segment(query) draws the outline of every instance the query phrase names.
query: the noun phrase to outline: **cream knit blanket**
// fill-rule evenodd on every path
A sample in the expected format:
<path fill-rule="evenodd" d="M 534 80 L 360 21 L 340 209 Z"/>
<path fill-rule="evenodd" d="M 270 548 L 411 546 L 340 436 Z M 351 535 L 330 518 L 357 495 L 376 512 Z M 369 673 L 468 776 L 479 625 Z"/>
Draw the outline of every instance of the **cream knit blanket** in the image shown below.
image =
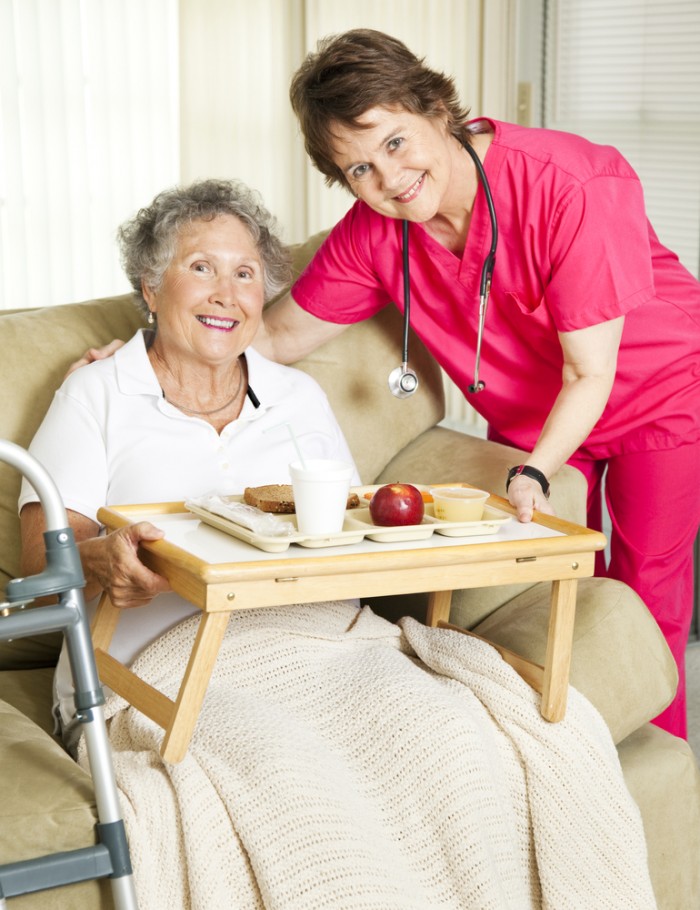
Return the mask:
<path fill-rule="evenodd" d="M 553 726 L 539 716 L 538 697 L 490 646 L 457 632 L 428 628 L 408 618 L 395 625 L 351 604 L 337 602 L 233 613 L 188 755 L 177 765 L 164 764 L 158 753 L 163 731 L 114 695 L 108 702 L 109 726 L 141 910 L 254 910 L 430 910 L 434 908 L 590 910 L 643 910 L 656 907 L 650 883 L 640 815 L 624 784 L 616 753 L 604 721 L 584 698 L 571 689 L 566 720 Z M 138 658 L 133 669 L 174 698 L 198 623 L 194 617 L 165 635 Z"/>

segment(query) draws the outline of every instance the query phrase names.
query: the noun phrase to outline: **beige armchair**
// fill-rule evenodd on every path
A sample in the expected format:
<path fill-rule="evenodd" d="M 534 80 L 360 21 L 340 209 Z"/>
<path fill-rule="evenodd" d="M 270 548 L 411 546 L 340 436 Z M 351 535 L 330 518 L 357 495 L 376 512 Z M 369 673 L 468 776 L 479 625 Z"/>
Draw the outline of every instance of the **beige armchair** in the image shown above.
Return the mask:
<path fill-rule="evenodd" d="M 653 883 L 661 910 L 689 910 L 700 905 L 700 772 L 687 744 L 648 724 L 671 700 L 676 683 L 676 668 L 657 626 L 639 598 L 624 585 L 600 578 L 580 582 L 571 681 L 601 712 L 616 743 L 625 778 L 643 816 Z M 445 413 L 441 372 L 417 339 L 412 338 L 412 365 L 420 377 L 420 392 L 408 400 L 397 400 L 387 391 L 388 372 L 400 361 L 401 318 L 391 307 L 370 320 L 352 327 L 297 365 L 312 374 L 326 390 L 351 447 L 364 482 L 410 481 L 424 483 L 464 480 L 502 494 L 507 468 L 523 459 L 518 451 L 438 426 Z M 0 645 L 0 856 L 9 861 L 93 842 L 94 809 L 89 780 L 52 737 L 50 711 L 52 667 L 57 655 L 57 640 L 25 640 Z M 8 312 L 0 315 L 0 383 L 2 387 L 0 435 L 27 447 L 68 365 L 90 346 L 133 335 L 142 319 L 128 296 L 122 296 L 44 310 Z M 451 620 L 542 664 L 549 606 L 548 583 L 521 587 L 498 587 L 454 593 Z M 20 480 L 6 465 L 0 465 L 0 588 L 19 572 L 19 527 L 16 506 Z M 552 502 L 560 517 L 584 523 L 585 482 L 578 472 L 567 466 L 552 479 Z M 51 907 L 83 909 L 112 906 L 108 890 L 93 882 L 66 888 L 52 895 Z M 376 601 L 374 608 L 391 619 L 410 612 L 424 619 L 425 599 L 419 596 Z M 317 236 L 295 249 L 296 265 L 300 270 L 322 238 Z M 43 895 L 23 897 L 17 904 L 27 910 L 48 906 Z"/>

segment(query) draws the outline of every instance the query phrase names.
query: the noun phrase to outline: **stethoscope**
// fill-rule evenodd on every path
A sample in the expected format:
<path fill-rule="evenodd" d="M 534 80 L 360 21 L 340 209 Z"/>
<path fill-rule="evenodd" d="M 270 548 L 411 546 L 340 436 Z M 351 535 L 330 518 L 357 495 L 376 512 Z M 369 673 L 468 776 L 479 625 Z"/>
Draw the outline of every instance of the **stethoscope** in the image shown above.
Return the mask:
<path fill-rule="evenodd" d="M 498 236 L 498 227 L 493 199 L 488 181 L 482 163 L 474 149 L 468 143 L 462 143 L 474 161 L 485 195 L 491 223 L 491 245 L 482 267 L 480 285 L 479 319 L 473 383 L 468 388 L 469 393 L 477 393 L 485 389 L 485 383 L 479 379 L 481 352 L 487 307 L 494 267 Z M 403 220 L 402 225 L 403 291 L 404 309 L 403 346 L 402 363 L 390 373 L 388 381 L 392 394 L 399 398 L 409 397 L 417 390 L 419 382 L 417 374 L 408 365 L 408 356 L 410 316 L 409 221 Z"/>

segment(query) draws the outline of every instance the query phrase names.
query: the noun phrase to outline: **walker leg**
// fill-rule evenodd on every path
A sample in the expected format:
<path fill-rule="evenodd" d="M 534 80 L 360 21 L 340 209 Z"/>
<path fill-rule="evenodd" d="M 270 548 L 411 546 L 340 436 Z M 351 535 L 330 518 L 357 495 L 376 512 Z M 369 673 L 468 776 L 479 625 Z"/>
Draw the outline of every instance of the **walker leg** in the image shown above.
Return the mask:
<path fill-rule="evenodd" d="M 10 580 L 6 587 L 7 604 L 3 604 L 0 640 L 58 631 L 64 633 L 75 687 L 76 714 L 86 736 L 87 751 L 96 797 L 98 843 L 94 846 L 0 865 L 0 910 L 5 910 L 6 898 L 40 891 L 90 879 L 110 877 L 116 910 L 138 910 L 124 824 L 122 818 L 103 710 L 104 696 L 98 675 L 82 591 L 85 581 L 77 547 L 58 488 L 42 466 L 22 448 L 6 440 L 0 440 L 0 458 L 20 470 L 37 492 L 46 517 L 45 545 L 47 565 L 39 574 Z M 28 611 L 13 610 L 33 600 L 59 594 L 59 604 Z"/>
<path fill-rule="evenodd" d="M 88 759 L 94 786 L 99 821 L 98 830 L 101 840 L 108 847 L 112 860 L 113 872 L 109 877 L 116 910 L 137 910 L 138 906 L 125 831 L 122 818 L 102 705 L 90 710 L 91 717 L 83 720 Z"/>

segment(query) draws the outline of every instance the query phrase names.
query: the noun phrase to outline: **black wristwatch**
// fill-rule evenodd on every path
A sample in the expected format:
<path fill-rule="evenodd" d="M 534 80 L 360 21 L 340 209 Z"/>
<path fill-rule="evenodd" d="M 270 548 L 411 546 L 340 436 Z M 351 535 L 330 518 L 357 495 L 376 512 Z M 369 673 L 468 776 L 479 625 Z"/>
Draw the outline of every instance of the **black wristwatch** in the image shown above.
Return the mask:
<path fill-rule="evenodd" d="M 520 465 L 509 468 L 506 485 L 506 492 L 507 492 L 511 482 L 516 476 L 524 475 L 536 481 L 540 484 L 545 498 L 549 498 L 550 492 L 550 484 L 543 472 L 533 467 L 526 465 Z"/>

